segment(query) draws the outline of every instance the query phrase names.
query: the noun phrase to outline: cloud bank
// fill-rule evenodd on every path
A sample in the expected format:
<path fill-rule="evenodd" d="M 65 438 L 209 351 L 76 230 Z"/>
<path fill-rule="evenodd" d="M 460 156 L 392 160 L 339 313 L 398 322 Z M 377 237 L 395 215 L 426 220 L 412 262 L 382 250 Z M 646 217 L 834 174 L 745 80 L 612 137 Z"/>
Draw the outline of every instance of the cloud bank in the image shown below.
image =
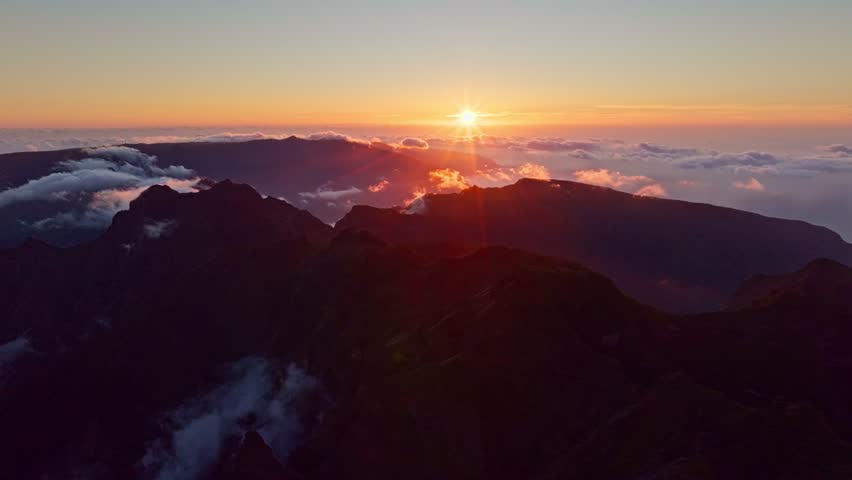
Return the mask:
<path fill-rule="evenodd" d="M 153 185 L 167 185 L 178 191 L 194 191 L 193 187 L 198 180 L 194 172 L 181 166 L 159 167 L 155 158 L 130 147 L 99 147 L 85 150 L 87 157 L 77 160 L 66 160 L 58 164 L 57 171 L 15 187 L 0 191 L 0 208 L 7 208 L 18 204 L 34 202 L 46 202 L 63 204 L 68 209 L 51 217 L 32 222 L 29 226 L 35 230 L 71 226 L 102 228 L 108 226 L 114 214 L 123 209 L 145 189 Z"/>
<path fill-rule="evenodd" d="M 372 148 L 404 152 L 408 149 L 447 149 L 465 153 L 472 152 L 495 161 L 496 165 L 464 172 L 465 184 L 485 187 L 506 185 L 522 177 L 572 179 L 605 185 L 631 193 L 658 194 L 664 192 L 672 198 L 711 203 L 754 211 L 768 215 L 800 219 L 827 226 L 852 240 L 852 222 L 847 214 L 852 208 L 852 194 L 847 186 L 852 182 L 852 139 L 847 132 L 818 133 L 790 132 L 790 138 L 768 137 L 753 141 L 746 133 L 734 139 L 709 140 L 679 131 L 662 135 L 651 132 L 649 138 L 629 132 L 630 140 L 560 136 L 534 137 L 487 135 L 417 137 L 414 131 L 375 137 L 361 128 L 350 127 L 345 133 L 331 129 L 295 135 L 303 139 L 347 141 Z M 224 132 L 214 129 L 180 129 L 74 131 L 54 130 L 0 130 L 0 152 L 131 142 L 178 141 L 214 141 L 229 142 L 285 138 L 294 134 L 238 129 Z M 85 200 L 103 208 L 71 209 L 49 219 L 28 219 L 32 228 L 51 228 L 69 224 L 106 225 L 112 212 L 127 202 L 123 199 L 133 193 L 121 181 L 125 171 L 113 168 L 114 181 L 121 185 Z M 373 184 L 356 185 L 362 191 L 381 195 L 358 197 L 348 185 L 303 192 L 299 204 L 314 207 L 331 204 L 339 206 L 386 199 L 388 186 L 378 177 Z M 45 197 L 24 191 L 3 192 L 3 202 L 8 205 L 25 198 L 51 198 L 53 202 L 74 201 L 74 188 L 57 190 L 52 197 Z M 575 172 L 605 170 L 629 178 L 644 177 L 654 180 L 645 183 L 615 179 L 592 181 L 575 177 Z M 394 182 L 393 189 L 439 191 L 428 177 L 407 186 Z M 85 187 L 96 165 L 79 166 L 77 183 Z M 72 164 L 55 173 L 72 174 Z M 760 188 L 752 178 L 770 195 L 754 195 Z M 690 145 L 690 138 L 698 138 L 702 146 Z M 45 178 L 41 186 L 60 179 Z M 670 144 L 673 138 L 686 144 Z M 143 172 L 146 179 L 154 172 Z M 645 188 L 656 183 L 660 188 Z M 182 178 L 177 174 L 169 182 Z"/>

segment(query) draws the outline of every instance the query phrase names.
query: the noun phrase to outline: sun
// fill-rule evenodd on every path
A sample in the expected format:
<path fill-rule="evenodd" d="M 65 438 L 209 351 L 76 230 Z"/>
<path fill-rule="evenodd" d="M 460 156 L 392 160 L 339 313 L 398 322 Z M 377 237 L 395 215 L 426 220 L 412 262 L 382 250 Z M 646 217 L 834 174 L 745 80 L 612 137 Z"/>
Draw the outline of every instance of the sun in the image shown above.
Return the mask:
<path fill-rule="evenodd" d="M 461 123 L 467 126 L 471 126 L 475 125 L 478 119 L 478 114 L 474 111 L 469 110 L 465 110 L 459 113 L 459 119 Z"/>

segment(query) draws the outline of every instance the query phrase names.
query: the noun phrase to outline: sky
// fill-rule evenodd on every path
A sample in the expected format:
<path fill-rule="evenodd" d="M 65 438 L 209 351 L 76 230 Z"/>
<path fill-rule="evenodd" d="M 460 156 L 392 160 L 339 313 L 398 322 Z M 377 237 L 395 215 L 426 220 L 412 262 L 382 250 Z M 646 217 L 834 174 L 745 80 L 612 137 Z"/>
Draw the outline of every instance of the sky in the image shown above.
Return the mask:
<path fill-rule="evenodd" d="M 529 164 L 553 178 L 586 181 L 628 191 L 734 207 L 828 226 L 852 241 L 852 93 L 852 0 L 679 0 L 581 0 L 509 2 L 408 1 L 380 2 L 196 1 L 0 0 L 0 153 L 162 141 L 228 141 L 315 134 L 394 143 L 414 136 L 433 148 L 472 149 L 496 161 L 515 175 Z M 479 113 L 475 125 L 461 126 L 457 114 L 465 109 Z M 465 181 L 488 186 L 494 171 Z"/>
<path fill-rule="evenodd" d="M 0 0 L 0 128 L 297 125 L 437 125 L 453 121 L 446 116 L 466 107 L 491 114 L 480 121 L 493 127 L 684 125 L 852 125 L 852 63 L 847 60 L 852 41 L 852 3 L 847 0 L 792 1 L 788 0 L 692 1 L 429 2 L 117 1 Z"/>

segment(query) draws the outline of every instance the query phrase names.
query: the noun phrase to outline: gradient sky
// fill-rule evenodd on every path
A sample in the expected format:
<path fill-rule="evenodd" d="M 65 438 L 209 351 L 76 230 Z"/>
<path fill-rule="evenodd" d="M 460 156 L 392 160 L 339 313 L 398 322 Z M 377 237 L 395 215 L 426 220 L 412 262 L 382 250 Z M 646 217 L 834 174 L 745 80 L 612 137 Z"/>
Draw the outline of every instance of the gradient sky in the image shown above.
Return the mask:
<path fill-rule="evenodd" d="M 461 105 L 496 114 L 486 121 L 495 124 L 601 125 L 696 124 L 852 124 L 852 27 L 852 2 L 846 0 L 643 1 L 484 2 L 471 6 L 470 2 L 327 2 L 309 7 L 306 2 L 256 1 L 192 1 L 170 2 L 0 0 L 0 127 L 97 127 L 174 125 L 429 124 L 445 122 Z"/>

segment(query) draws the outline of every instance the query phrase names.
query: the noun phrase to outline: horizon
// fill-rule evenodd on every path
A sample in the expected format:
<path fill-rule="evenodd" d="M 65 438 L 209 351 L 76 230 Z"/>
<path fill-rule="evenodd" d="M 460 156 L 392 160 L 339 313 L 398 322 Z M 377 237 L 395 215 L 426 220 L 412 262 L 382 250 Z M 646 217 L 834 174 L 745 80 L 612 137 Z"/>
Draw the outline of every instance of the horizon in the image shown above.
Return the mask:
<path fill-rule="evenodd" d="M 548 132 L 531 132 L 533 136 L 517 135 L 518 130 L 456 124 L 429 130 L 422 136 L 423 127 L 380 129 L 373 126 L 316 131 L 310 126 L 278 128 L 234 128 L 64 129 L 0 129 L 0 153 L 83 148 L 124 144 L 148 144 L 208 141 L 215 142 L 238 142 L 262 139 L 279 139 L 294 135 L 306 139 L 337 139 L 403 150 L 404 139 L 412 139 L 417 149 L 444 150 L 477 154 L 495 164 L 487 169 L 452 167 L 460 182 L 452 185 L 503 186 L 524 175 L 597 184 L 630 193 L 725 206 L 779 218 L 800 220 L 832 229 L 847 240 L 852 240 L 852 220 L 848 215 L 852 202 L 848 186 L 852 180 L 852 132 L 844 129 L 763 127 L 706 129 L 693 127 L 659 128 L 638 126 L 633 128 L 589 127 L 573 130 L 573 135 L 558 135 L 565 130 L 561 125 Z M 336 222 L 356 203 L 370 204 L 371 198 L 351 197 L 336 207 L 334 215 L 326 211 L 325 202 L 297 196 L 296 206 L 323 213 L 325 222 Z M 302 189 L 335 188 L 343 192 L 353 188 L 366 189 L 369 185 L 343 184 L 328 178 L 325 184 Z M 419 189 L 440 193 L 426 176 L 409 186 L 409 198 Z M 239 164 L 230 176 L 239 178 Z M 383 180 L 381 173 L 372 183 Z"/>

